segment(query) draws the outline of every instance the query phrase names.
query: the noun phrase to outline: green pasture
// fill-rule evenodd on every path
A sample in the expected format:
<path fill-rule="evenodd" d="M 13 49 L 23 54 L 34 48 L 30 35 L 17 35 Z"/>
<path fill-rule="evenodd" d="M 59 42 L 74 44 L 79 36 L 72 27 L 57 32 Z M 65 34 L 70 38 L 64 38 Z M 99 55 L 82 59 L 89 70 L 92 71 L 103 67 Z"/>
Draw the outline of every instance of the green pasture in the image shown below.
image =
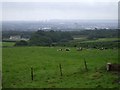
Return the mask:
<path fill-rule="evenodd" d="M 14 46 L 15 42 L 2 42 L 2 46 L 7 46 L 5 47 Z"/>
<path fill-rule="evenodd" d="M 74 37 L 73 43 L 74 42 L 105 42 L 116 41 L 120 40 L 120 38 L 101 38 L 90 40 L 86 38 L 88 37 Z"/>
<path fill-rule="evenodd" d="M 82 42 L 105 42 L 112 41 L 116 41 L 120 40 L 120 38 L 101 38 L 93 40 L 88 40 Z"/>
<path fill-rule="evenodd" d="M 9 48 L 3 48 L 2 51 L 2 61 L 3 75 L 3 79 L 2 84 L 3 82 L 3 88 L 115 88 L 119 87 L 118 81 L 117 83 L 118 78 L 117 74 L 114 72 L 107 72 L 106 69 L 106 63 L 109 62 L 114 63 L 118 63 L 118 50 L 116 49 L 99 50 L 95 49 L 85 49 L 82 51 L 76 51 L 76 48 L 70 48 L 70 51 L 64 51 L 66 50 L 61 51 L 57 51 L 57 49 L 61 49 L 59 48 L 66 49 L 63 47 L 11 47 Z M 32 82 L 31 77 L 31 67 L 33 67 L 34 73 L 34 79 Z M 62 66 L 62 70 L 63 76 L 60 75 L 60 71 L 59 64 L 63 65 Z M 85 70 L 84 63 L 85 59 L 87 63 L 88 71 Z"/>
<path fill-rule="evenodd" d="M 2 87 L 1 88 L 2 84 L 1 81 L 2 79 L 1 80 L 2 76 L 2 47 L 0 47 L 0 90 Z M 2 46 L 1 43 L 0 41 L 0 46 Z"/>

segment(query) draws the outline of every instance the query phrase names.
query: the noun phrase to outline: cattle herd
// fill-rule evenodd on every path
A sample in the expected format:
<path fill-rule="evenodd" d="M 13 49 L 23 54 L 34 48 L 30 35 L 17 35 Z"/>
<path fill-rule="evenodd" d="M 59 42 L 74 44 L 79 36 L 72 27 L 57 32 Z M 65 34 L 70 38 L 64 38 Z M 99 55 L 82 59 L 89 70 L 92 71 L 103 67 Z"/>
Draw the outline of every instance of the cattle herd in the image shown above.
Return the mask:
<path fill-rule="evenodd" d="M 56 50 L 59 51 L 70 51 L 70 48 L 64 48 L 66 49 L 61 48 Z M 77 46 L 76 51 L 81 51 L 86 48 L 78 47 Z M 102 48 L 104 47 L 97 49 L 99 50 L 105 50 L 107 48 Z M 88 48 L 86 49 L 90 49 L 92 48 Z"/>
<path fill-rule="evenodd" d="M 64 48 L 66 49 L 57 49 L 57 51 L 65 51 L 63 50 L 67 51 L 71 51 L 70 50 L 69 48 Z"/>
<path fill-rule="evenodd" d="M 66 49 L 59 48 L 61 49 L 57 49 L 57 51 L 70 51 L 70 48 L 64 48 Z M 78 51 L 82 51 L 84 49 L 81 47 L 75 49 Z"/>
<path fill-rule="evenodd" d="M 112 63 L 114 64 L 110 63 L 107 63 L 106 67 L 107 71 L 116 71 L 120 72 L 120 64 L 118 64 Z M 70 51 L 70 48 L 63 48 L 65 49 L 61 48 L 56 50 L 59 51 Z M 81 47 L 78 48 L 77 46 L 76 51 L 82 51 L 84 49 Z M 100 50 L 104 50 L 106 48 L 101 47 L 103 48 L 99 49 Z"/>

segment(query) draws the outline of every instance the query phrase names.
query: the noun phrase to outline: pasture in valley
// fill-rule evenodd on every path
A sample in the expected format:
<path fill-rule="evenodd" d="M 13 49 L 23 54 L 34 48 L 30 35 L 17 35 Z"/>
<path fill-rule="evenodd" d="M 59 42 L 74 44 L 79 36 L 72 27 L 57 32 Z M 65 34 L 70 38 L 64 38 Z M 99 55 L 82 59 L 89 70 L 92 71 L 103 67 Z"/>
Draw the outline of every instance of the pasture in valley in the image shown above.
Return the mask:
<path fill-rule="evenodd" d="M 119 56 L 120 43 L 120 39 L 119 32 L 120 28 L 115 13 L 118 8 L 119 4 L 115 0 L 111 1 L 107 0 L 107 2 L 101 2 L 99 3 L 94 0 L 89 0 L 87 4 L 87 2 L 80 2 L 83 0 L 71 1 L 67 0 L 64 2 L 59 0 L 59 2 L 53 2 L 47 0 L 44 2 L 40 0 L 40 2 L 24 2 L 20 3 L 16 2 L 11 2 L 3 3 L 3 14 L 4 16 L 1 23 L 1 33 L 2 35 L 0 44 L 0 48 L 2 52 L 1 56 L 3 60 L 0 60 L 0 77 L 0 88 L 7 89 L 9 88 L 14 89 L 32 89 L 41 88 L 44 90 L 54 88 L 54 89 L 59 88 L 93 88 L 103 90 L 103 88 L 111 88 L 117 90 L 120 88 L 120 64 L 118 56 Z"/>
<path fill-rule="evenodd" d="M 118 60 L 119 41 L 119 37 L 117 37 L 118 33 L 118 30 L 92 30 L 67 32 L 56 31 L 50 30 L 52 31 L 43 31 L 39 30 L 36 32 L 31 36 L 32 33 L 27 36 L 31 37 L 29 41 L 25 41 L 9 42 L 3 42 L 2 51 L 3 51 L 2 56 L 3 79 L 2 82 L 3 88 L 115 88 L 120 87 L 120 77 L 118 76 L 118 72 L 112 71 L 107 71 L 106 69 L 106 65 L 108 62 L 113 63 L 119 63 Z M 4 38 L 8 38 L 11 35 L 13 35 L 13 32 L 10 33 L 12 34 L 5 32 L 8 33 L 3 35 Z M 85 60 L 87 65 L 88 70 L 85 69 Z M 79 48 L 82 47 L 82 50 L 77 51 L 76 47 L 77 48 Z M 27 35 L 23 32 L 22 36 L 26 36 Z M 68 52 L 64 50 L 67 48 Z"/>
<path fill-rule="evenodd" d="M 3 70 L 3 88 L 53 88 L 103 88 L 116 88 L 120 85 L 118 81 L 120 78 L 116 72 L 107 72 L 106 69 L 106 63 L 109 62 L 114 63 L 118 63 L 118 49 L 108 49 L 104 50 L 92 49 L 84 49 L 81 51 L 77 51 L 75 47 L 71 47 L 69 52 L 64 50 L 62 51 L 57 51 L 57 49 L 61 49 L 59 48 L 65 49 L 65 47 L 46 47 L 32 46 L 30 47 L 13 47 L 3 48 L 2 66 Z M 31 67 L 33 67 L 34 75 L 34 77 L 32 81 L 31 79 Z M 84 63 L 84 59 L 85 59 L 87 63 L 88 71 L 85 70 Z M 59 64 L 61 64 L 62 68 L 62 72 L 63 74 L 61 77 L 60 72 Z"/>

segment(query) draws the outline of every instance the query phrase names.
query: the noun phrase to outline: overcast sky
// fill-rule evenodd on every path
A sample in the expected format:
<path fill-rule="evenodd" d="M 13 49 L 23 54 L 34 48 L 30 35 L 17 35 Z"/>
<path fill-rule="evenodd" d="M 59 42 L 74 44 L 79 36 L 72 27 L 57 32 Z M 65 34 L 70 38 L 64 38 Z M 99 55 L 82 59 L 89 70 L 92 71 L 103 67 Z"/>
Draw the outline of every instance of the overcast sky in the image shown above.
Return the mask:
<path fill-rule="evenodd" d="M 4 21 L 17 20 L 28 20 L 32 21 L 37 20 L 42 20 L 59 19 L 87 19 L 85 20 L 92 19 L 118 19 L 118 0 L 78 0 L 80 1 L 76 0 L 44 0 L 44 3 L 43 0 L 39 0 L 37 3 L 38 0 L 24 0 L 24 2 L 21 0 L 12 0 L 9 2 L 7 2 L 11 0 L 5 0 L 2 3 L 2 18 L 0 18 L 1 19 Z M 17 1 L 19 2 L 14 2 Z"/>

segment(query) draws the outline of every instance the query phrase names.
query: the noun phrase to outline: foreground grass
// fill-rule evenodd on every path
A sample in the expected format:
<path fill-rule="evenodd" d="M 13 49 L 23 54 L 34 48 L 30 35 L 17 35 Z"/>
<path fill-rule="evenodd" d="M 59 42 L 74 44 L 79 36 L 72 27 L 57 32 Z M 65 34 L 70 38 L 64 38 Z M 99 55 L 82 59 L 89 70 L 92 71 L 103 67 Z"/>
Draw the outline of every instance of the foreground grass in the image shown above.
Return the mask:
<path fill-rule="evenodd" d="M 2 48 L 1 46 L 0 48 L 0 90 L 2 87 Z M 1 45 L 1 43 L 0 41 L 0 47 Z"/>
<path fill-rule="evenodd" d="M 110 49 L 101 51 L 99 50 L 92 49 L 84 50 L 79 52 L 74 48 L 69 48 L 72 49 L 68 52 L 64 51 L 57 51 L 60 47 L 51 48 L 47 47 L 16 47 L 12 48 L 3 48 L 3 88 L 40 88 L 67 88 L 95 88 L 99 87 L 110 88 L 114 88 L 119 86 L 117 82 L 115 80 L 119 79 L 118 78 L 116 74 L 110 72 L 106 72 L 104 68 L 107 62 L 117 63 L 118 61 L 118 50 L 116 49 Z M 34 79 L 32 82 L 30 71 L 31 67 L 35 68 L 34 69 Z M 87 65 L 89 69 L 87 73 L 84 68 L 84 59 L 87 61 Z M 59 65 L 61 63 L 63 72 L 63 76 L 60 76 Z"/>

